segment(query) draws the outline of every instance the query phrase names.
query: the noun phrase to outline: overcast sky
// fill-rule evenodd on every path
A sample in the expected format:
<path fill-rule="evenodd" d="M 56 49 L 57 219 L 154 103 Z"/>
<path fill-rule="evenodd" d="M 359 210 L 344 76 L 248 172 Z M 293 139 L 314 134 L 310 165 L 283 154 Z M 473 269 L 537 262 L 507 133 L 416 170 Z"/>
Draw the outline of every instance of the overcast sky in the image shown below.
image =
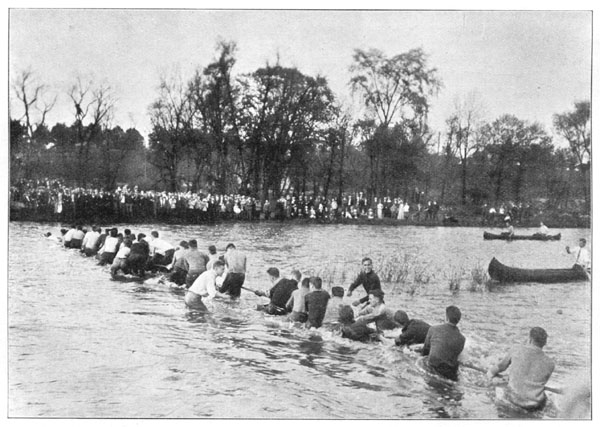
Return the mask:
<path fill-rule="evenodd" d="M 430 122 L 434 131 L 443 131 L 444 121 L 452 111 L 454 96 L 477 90 L 486 108 L 486 118 L 490 121 L 507 112 L 529 121 L 538 121 L 552 133 L 552 114 L 571 110 L 574 100 L 591 99 L 591 12 L 531 11 L 364 11 L 156 10 L 52 10 L 12 9 L 9 14 L 9 71 L 11 80 L 22 69 L 31 68 L 39 80 L 59 95 L 57 105 L 48 117 L 50 127 L 57 122 L 73 123 L 74 107 L 66 94 L 78 76 L 111 86 L 117 98 L 114 124 L 126 128 L 135 126 L 146 136 L 150 130 L 148 107 L 156 97 L 159 75 L 177 70 L 188 79 L 196 68 L 205 66 L 213 59 L 217 39 L 232 40 L 238 44 L 236 74 L 253 71 L 269 62 L 274 63 L 278 55 L 281 65 L 298 67 L 304 74 L 325 76 L 337 97 L 349 105 L 352 101 L 348 84 L 353 50 L 375 48 L 391 56 L 420 46 L 428 54 L 430 66 L 437 68 L 444 85 L 438 97 L 432 100 Z M 13 118 L 21 113 L 12 103 Z"/>

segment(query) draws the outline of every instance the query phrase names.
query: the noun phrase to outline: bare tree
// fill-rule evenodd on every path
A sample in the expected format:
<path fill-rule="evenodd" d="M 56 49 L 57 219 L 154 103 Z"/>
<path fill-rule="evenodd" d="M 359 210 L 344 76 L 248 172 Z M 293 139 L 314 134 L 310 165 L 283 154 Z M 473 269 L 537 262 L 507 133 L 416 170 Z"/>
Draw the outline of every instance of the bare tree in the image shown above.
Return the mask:
<path fill-rule="evenodd" d="M 162 76 L 159 88 L 159 98 L 150 106 L 150 114 L 153 131 L 149 136 L 152 159 L 151 163 L 158 168 L 170 191 L 178 191 L 179 169 L 184 159 L 184 155 L 192 136 L 195 111 L 189 91 L 180 76 L 174 76 L 169 78 Z"/>
<path fill-rule="evenodd" d="M 13 93 L 19 102 L 19 109 L 22 109 L 22 114 L 18 119 L 25 131 L 24 138 L 20 139 L 19 144 L 11 140 L 11 159 L 15 160 L 17 164 L 22 171 L 24 177 L 30 178 L 33 172 L 36 168 L 37 163 L 32 157 L 41 155 L 39 147 L 44 144 L 42 136 L 46 127 L 46 119 L 47 115 L 55 105 L 57 96 L 51 97 L 47 86 L 38 82 L 33 72 L 29 69 L 20 72 L 12 84 Z"/>
<path fill-rule="evenodd" d="M 93 145 L 101 134 L 104 129 L 108 129 L 113 116 L 115 100 L 110 86 L 102 84 L 96 87 L 91 81 L 84 83 L 79 76 L 76 83 L 70 88 L 69 95 L 74 104 L 75 116 L 75 124 L 77 131 L 76 149 L 77 157 L 74 162 L 79 172 L 78 177 L 78 183 L 82 186 L 86 185 L 90 176 L 90 153 Z"/>
<path fill-rule="evenodd" d="M 575 102 L 574 111 L 569 111 L 562 114 L 556 114 L 553 116 L 554 126 L 558 133 L 568 141 L 571 151 L 579 163 L 579 168 L 582 174 L 583 184 L 583 191 L 587 210 L 589 211 L 590 205 L 590 197 L 589 184 L 587 174 L 591 160 L 591 139 L 590 118 L 591 106 L 589 101 Z"/>
<path fill-rule="evenodd" d="M 456 97 L 454 101 L 454 113 L 446 120 L 447 128 L 447 135 L 448 143 L 447 150 L 451 150 L 452 155 L 456 152 L 459 156 L 461 164 L 461 201 L 464 206 L 466 202 L 468 159 L 477 148 L 477 143 L 476 132 L 481 123 L 483 109 L 483 105 L 477 92 L 474 91 L 467 94 L 464 98 Z"/>

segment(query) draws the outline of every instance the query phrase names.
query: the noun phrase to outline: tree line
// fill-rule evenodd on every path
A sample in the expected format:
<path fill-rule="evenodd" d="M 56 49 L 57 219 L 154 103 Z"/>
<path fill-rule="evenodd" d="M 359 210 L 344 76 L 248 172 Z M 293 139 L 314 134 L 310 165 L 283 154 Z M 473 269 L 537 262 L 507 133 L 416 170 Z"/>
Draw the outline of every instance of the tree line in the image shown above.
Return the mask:
<path fill-rule="evenodd" d="M 297 68 L 268 63 L 251 73 L 235 74 L 237 46 L 234 42 L 218 42 L 213 60 L 186 79 L 177 75 L 161 76 L 155 100 L 148 109 L 152 127 L 147 142 L 135 128 L 125 130 L 112 122 L 117 98 L 109 86 L 76 80 L 67 94 L 73 105 L 73 121 L 49 127 L 45 119 L 56 103 L 47 86 L 38 83 L 31 69 L 12 77 L 12 94 L 22 117 L 11 117 L 10 135 L 11 179 L 61 178 L 79 186 L 100 186 L 110 190 L 124 183 L 151 189 L 250 195 L 260 200 L 301 193 L 341 199 L 344 194 L 365 191 L 368 197 L 403 197 L 406 201 L 417 189 L 440 204 L 473 205 L 542 200 L 559 209 L 573 209 L 580 200 L 582 211 L 589 212 L 591 148 L 590 101 L 576 101 L 572 110 L 553 115 L 554 130 L 568 141 L 569 148 L 558 148 L 544 128 L 507 113 L 489 122 L 482 120 L 483 104 L 475 92 L 458 97 L 443 130 L 434 131 L 427 125 L 431 100 L 443 89 L 442 79 L 421 48 L 390 57 L 378 50 L 354 50 L 349 87 L 362 106 L 359 114 L 353 116 L 337 99 L 324 76 L 309 76 Z"/>

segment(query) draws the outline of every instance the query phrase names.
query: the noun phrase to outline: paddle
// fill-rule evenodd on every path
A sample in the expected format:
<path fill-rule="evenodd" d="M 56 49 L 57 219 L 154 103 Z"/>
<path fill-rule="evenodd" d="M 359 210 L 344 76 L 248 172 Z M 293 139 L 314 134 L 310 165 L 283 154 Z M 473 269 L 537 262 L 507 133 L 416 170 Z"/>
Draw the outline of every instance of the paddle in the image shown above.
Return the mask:
<path fill-rule="evenodd" d="M 461 362 L 460 365 L 464 367 L 472 369 L 485 374 L 487 373 L 487 370 L 481 367 L 472 364 L 467 362 Z M 557 394 L 563 394 L 564 392 L 562 389 L 546 386 L 543 388 L 547 391 Z"/>

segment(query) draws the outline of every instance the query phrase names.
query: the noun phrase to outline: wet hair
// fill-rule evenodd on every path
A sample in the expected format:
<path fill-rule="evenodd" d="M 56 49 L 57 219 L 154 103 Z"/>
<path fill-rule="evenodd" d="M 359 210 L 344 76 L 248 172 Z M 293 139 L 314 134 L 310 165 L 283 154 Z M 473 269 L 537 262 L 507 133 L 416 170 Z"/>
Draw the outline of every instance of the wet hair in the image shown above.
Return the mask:
<path fill-rule="evenodd" d="M 455 306 L 448 306 L 446 309 L 446 316 L 449 322 L 455 325 L 458 324 L 461 318 L 461 312 L 459 308 Z"/>
<path fill-rule="evenodd" d="M 548 337 L 547 333 L 543 328 L 539 327 L 533 327 L 530 331 L 529 335 L 531 339 L 536 346 L 541 347 L 545 346 L 547 342 L 547 337 Z"/>
<path fill-rule="evenodd" d="M 301 283 L 301 286 L 305 288 L 309 288 L 310 286 L 310 279 L 308 278 L 304 278 Z"/>
<path fill-rule="evenodd" d="M 405 325 L 409 323 L 409 318 L 406 312 L 401 310 L 399 310 L 395 312 L 394 317 L 394 321 L 401 325 Z"/>
<path fill-rule="evenodd" d="M 158 238 L 159 237 L 159 233 L 156 231 L 152 231 L 151 234 L 154 238 Z"/>
<path fill-rule="evenodd" d="M 350 324 L 354 323 L 354 312 L 351 306 L 347 305 L 344 305 L 339 307 L 338 315 L 338 319 L 340 323 L 345 324 Z"/>
<path fill-rule="evenodd" d="M 129 229 L 125 229 L 124 231 L 124 235 L 128 235 L 132 234 L 131 230 Z"/>
<path fill-rule="evenodd" d="M 137 237 L 138 241 L 140 241 L 147 236 L 143 233 L 139 233 Z"/>
<path fill-rule="evenodd" d="M 210 245 L 208 248 L 209 253 L 213 255 L 217 254 L 217 250 L 215 245 Z"/>
<path fill-rule="evenodd" d="M 194 239 L 188 241 L 188 244 L 190 248 L 197 248 L 197 241 Z"/>
<path fill-rule="evenodd" d="M 43 235 L 46 237 L 50 237 L 51 236 L 51 232 L 48 232 Z"/>
<path fill-rule="evenodd" d="M 225 265 L 225 263 L 224 262 L 220 260 L 216 260 L 213 264 L 213 269 L 215 269 L 219 267 L 224 267 Z"/>
<path fill-rule="evenodd" d="M 314 277 L 314 276 L 310 278 L 310 280 L 311 282 L 316 289 L 321 289 L 322 285 L 322 279 L 319 277 Z"/>
<path fill-rule="evenodd" d="M 302 277 L 301 272 L 298 270 L 292 270 L 291 275 L 297 282 Z"/>
<path fill-rule="evenodd" d="M 331 290 L 333 296 L 338 297 L 343 297 L 344 295 L 344 288 L 340 286 L 333 286 Z"/>
<path fill-rule="evenodd" d="M 179 244 L 182 248 L 187 249 L 189 248 L 189 245 L 187 241 L 182 240 Z"/>
<path fill-rule="evenodd" d="M 236 249 L 236 247 L 233 243 L 229 243 L 226 247 L 226 251 L 227 250 L 231 248 Z"/>
<path fill-rule="evenodd" d="M 383 302 L 384 302 L 384 295 L 385 295 L 383 291 L 379 289 L 374 289 L 370 291 L 369 294 L 374 296 L 378 298 Z"/>
<path fill-rule="evenodd" d="M 275 267 L 271 267 L 267 270 L 267 274 L 269 274 L 269 275 L 277 278 L 278 276 L 279 278 L 279 270 Z"/>

